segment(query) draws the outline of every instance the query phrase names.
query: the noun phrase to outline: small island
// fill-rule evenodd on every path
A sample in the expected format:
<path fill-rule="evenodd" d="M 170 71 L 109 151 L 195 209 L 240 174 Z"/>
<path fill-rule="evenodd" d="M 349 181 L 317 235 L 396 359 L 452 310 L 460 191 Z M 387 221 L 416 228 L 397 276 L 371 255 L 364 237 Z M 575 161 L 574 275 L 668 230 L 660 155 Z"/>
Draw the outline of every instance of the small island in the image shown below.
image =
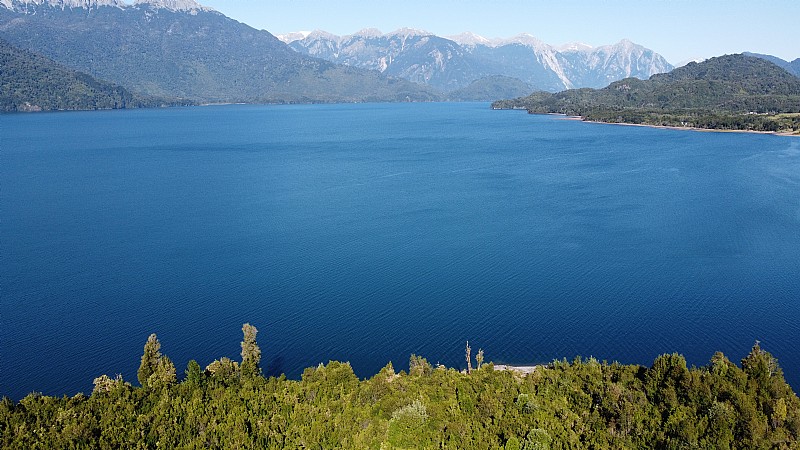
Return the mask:
<path fill-rule="evenodd" d="M 602 89 L 572 89 L 558 93 L 536 92 L 526 97 L 497 101 L 492 104 L 493 109 L 524 109 L 533 114 L 562 114 L 596 122 L 718 130 L 765 132 L 788 134 L 800 134 L 800 79 L 775 64 L 757 57 L 736 54 L 717 57 L 700 63 L 691 63 L 667 73 L 654 75 L 648 80 L 628 78 L 613 83 Z"/>
<path fill-rule="evenodd" d="M 17 403 L 5 397 L 0 404 L 0 447 L 9 449 L 50 448 L 197 448 L 440 449 L 476 449 L 763 448 L 796 448 L 800 443 L 800 400 L 785 381 L 776 359 L 756 343 L 738 367 L 721 353 L 714 354 L 707 366 L 689 368 L 684 357 L 675 353 L 658 356 L 650 367 L 603 362 L 593 359 L 558 360 L 526 371 L 484 363 L 483 349 L 473 359 L 467 343 L 466 370 L 431 365 L 425 358 L 411 354 L 408 371 L 397 371 L 391 362 L 369 379 L 359 380 L 349 363 L 333 362 L 304 370 L 301 380 L 263 376 L 256 327 L 244 324 L 240 362 L 223 356 L 204 367 L 192 359 L 181 378 L 154 333 L 145 343 L 136 386 L 120 377 L 96 377 L 92 394 L 58 398 L 32 393 Z"/>

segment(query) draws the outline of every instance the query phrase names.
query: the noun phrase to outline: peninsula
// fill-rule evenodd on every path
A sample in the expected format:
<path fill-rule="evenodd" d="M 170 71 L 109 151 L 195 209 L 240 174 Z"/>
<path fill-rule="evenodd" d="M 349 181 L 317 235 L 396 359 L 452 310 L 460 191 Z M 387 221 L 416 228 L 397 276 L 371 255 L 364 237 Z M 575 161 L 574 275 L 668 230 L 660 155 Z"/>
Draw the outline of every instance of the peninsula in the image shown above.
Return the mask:
<path fill-rule="evenodd" d="M 775 64 L 759 58 L 739 54 L 721 56 L 699 63 L 691 63 L 667 73 L 654 75 L 648 80 L 629 78 L 615 82 L 602 89 L 572 89 L 557 93 L 535 92 L 527 97 L 497 101 L 492 104 L 493 109 L 524 109 L 533 114 L 550 113 L 578 116 L 587 121 L 688 128 L 769 132 L 795 134 L 800 133 L 800 79 Z"/>

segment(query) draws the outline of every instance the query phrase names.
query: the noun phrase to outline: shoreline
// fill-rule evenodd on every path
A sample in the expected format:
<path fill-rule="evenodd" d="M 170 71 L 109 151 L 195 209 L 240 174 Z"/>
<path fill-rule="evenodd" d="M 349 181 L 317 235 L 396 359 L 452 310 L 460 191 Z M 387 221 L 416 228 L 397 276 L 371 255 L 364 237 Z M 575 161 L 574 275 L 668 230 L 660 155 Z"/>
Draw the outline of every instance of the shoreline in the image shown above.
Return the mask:
<path fill-rule="evenodd" d="M 509 371 L 519 373 L 525 375 L 532 373 L 539 369 L 545 367 L 541 365 L 523 366 L 518 366 L 498 364 L 494 364 L 494 371 Z"/>
<path fill-rule="evenodd" d="M 544 115 L 553 115 L 562 116 L 561 120 L 571 120 L 589 123 L 609 125 L 630 126 L 643 127 L 684 131 L 710 132 L 723 133 L 745 133 L 793 137 L 800 137 L 800 132 L 781 132 L 749 130 L 723 129 L 715 129 L 695 127 L 687 127 L 664 125 L 641 124 L 622 122 L 608 122 L 588 120 L 580 116 L 573 116 L 564 114 L 552 113 L 544 113 Z"/>

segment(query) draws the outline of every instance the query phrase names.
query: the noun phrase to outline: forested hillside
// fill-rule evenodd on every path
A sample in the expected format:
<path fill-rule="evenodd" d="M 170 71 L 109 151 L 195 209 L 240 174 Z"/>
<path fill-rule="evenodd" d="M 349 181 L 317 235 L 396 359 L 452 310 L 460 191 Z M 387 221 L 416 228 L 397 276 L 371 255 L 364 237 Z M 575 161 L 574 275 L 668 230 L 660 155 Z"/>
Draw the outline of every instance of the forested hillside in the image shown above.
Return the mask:
<path fill-rule="evenodd" d="M 448 94 L 449 101 L 486 101 L 486 99 L 506 98 L 517 97 L 532 92 L 529 85 L 517 79 L 503 76 L 491 76 L 476 80 L 463 88 L 452 92 Z"/>
<path fill-rule="evenodd" d="M 348 363 L 333 362 L 305 370 L 301 380 L 262 377 L 255 327 L 245 323 L 241 363 L 222 357 L 202 370 L 197 362 L 190 361 L 180 382 L 174 364 L 163 354 L 155 334 L 146 341 L 138 376 L 140 388 L 118 377 L 98 376 L 92 395 L 56 398 L 32 394 L 17 403 L 4 398 L 0 405 L 0 445 L 4 448 L 225 448 L 465 449 L 776 448 L 796 448 L 800 443 L 800 401 L 786 383 L 775 358 L 756 344 L 738 367 L 718 352 L 706 367 L 687 368 L 685 359 L 677 354 L 660 355 L 649 368 L 583 359 L 556 361 L 527 375 L 482 363 L 483 351 L 470 373 L 430 365 L 424 358 L 411 355 L 408 371 L 397 371 L 390 363 L 370 379 L 359 380 Z"/>
<path fill-rule="evenodd" d="M 0 39 L 0 111 L 35 111 L 113 109 L 149 106 L 157 106 L 166 102 L 157 99 L 136 95 L 119 86 L 97 80 L 87 74 L 71 70 L 44 57 L 14 47 Z"/>
<path fill-rule="evenodd" d="M 702 128 L 767 131 L 800 131 L 800 79 L 766 60 L 743 55 L 726 55 L 698 63 L 691 63 L 665 74 L 658 74 L 645 81 L 631 78 L 616 82 L 603 89 L 573 89 L 554 94 L 538 92 L 526 97 L 495 102 L 492 107 L 499 109 L 523 108 L 532 113 L 557 113 L 580 116 L 588 120 L 607 122 L 696 127 Z"/>
<path fill-rule="evenodd" d="M 796 76 L 800 77 L 800 57 L 790 62 L 774 56 L 772 55 L 761 54 L 748 52 L 743 52 L 744 55 L 757 57 L 771 62 L 786 70 Z"/>

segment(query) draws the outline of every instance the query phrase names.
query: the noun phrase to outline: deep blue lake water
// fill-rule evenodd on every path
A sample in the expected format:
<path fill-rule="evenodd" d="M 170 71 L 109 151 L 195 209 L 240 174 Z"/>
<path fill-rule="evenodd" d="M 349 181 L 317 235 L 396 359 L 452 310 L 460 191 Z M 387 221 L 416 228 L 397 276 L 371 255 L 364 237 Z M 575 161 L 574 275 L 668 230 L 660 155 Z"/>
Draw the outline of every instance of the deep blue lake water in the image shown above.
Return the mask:
<path fill-rule="evenodd" d="M 649 366 L 659 353 L 681 352 L 691 364 L 705 365 L 716 350 L 738 363 L 757 339 L 777 357 L 795 391 L 800 382 L 800 138 L 682 131 L 594 124 L 489 109 L 488 104 L 371 104 L 308 106 L 220 106 L 177 109 L 0 116 L 0 296 L 0 394 L 17 399 L 34 390 L 53 395 L 90 393 L 95 376 L 120 373 L 134 383 L 145 338 L 154 331 L 181 374 L 190 358 L 204 366 L 223 355 L 239 360 L 242 322 L 258 326 L 265 373 L 299 377 L 303 368 L 332 360 L 350 361 L 359 377 L 371 376 L 390 361 L 405 370 L 411 352 L 450 366 L 462 367 L 465 340 L 496 363 L 535 363 L 579 355 Z"/>

